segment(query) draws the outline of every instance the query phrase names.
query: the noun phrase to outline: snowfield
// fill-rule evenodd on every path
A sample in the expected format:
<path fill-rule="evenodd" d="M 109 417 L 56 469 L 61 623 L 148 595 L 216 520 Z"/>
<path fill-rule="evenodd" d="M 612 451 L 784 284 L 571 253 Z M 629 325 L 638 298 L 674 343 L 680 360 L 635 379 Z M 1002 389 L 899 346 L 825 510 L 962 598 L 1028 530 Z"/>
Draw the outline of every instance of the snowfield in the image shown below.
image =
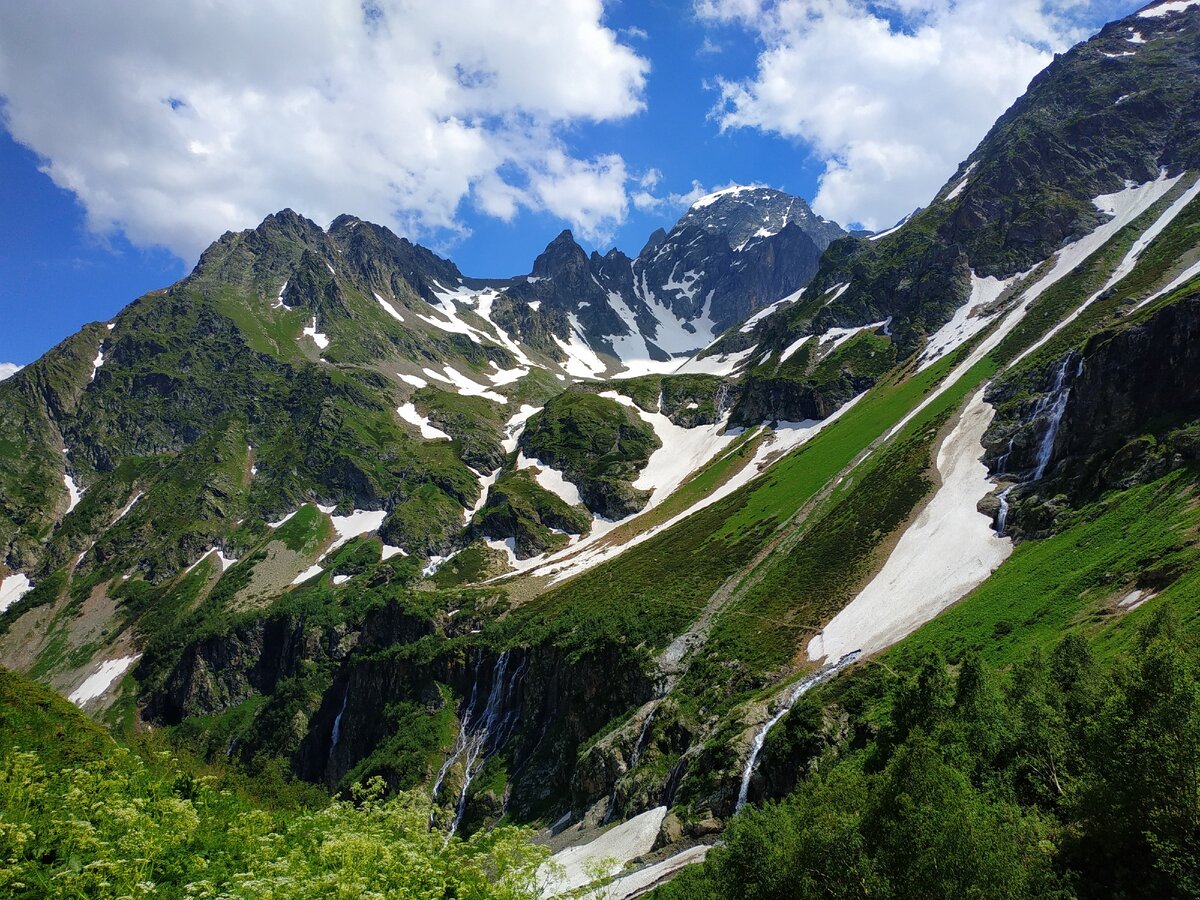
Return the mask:
<path fill-rule="evenodd" d="M 955 427 L 939 449 L 936 466 L 942 482 L 932 499 L 903 534 L 881 570 L 862 592 L 829 622 L 822 633 L 811 639 L 806 652 L 811 660 L 834 661 L 857 649 L 869 653 L 885 648 L 916 630 L 983 582 L 1013 551 L 1011 539 L 998 536 L 992 528 L 991 518 L 977 511 L 976 504 L 994 488 L 983 462 L 981 440 L 995 413 L 979 391 L 969 401 Z"/>
<path fill-rule="evenodd" d="M 614 391 L 605 391 L 598 396 L 613 400 L 633 410 L 641 419 L 652 427 L 662 446 L 652 453 L 645 467 L 633 484 L 636 489 L 654 491 L 647 508 L 662 502 L 691 474 L 706 464 L 734 441 L 739 433 L 724 433 L 725 421 L 689 429 L 677 425 L 662 413 L 649 413 L 641 409 L 629 398 Z"/>
<path fill-rule="evenodd" d="M 22 573 L 14 573 L 4 578 L 0 583 L 0 613 L 2 613 L 17 602 L 27 593 L 31 590 L 33 586 L 28 577 Z"/>
<path fill-rule="evenodd" d="M 140 658 L 140 653 L 129 656 L 105 661 L 90 675 L 68 696 L 68 700 L 81 707 L 103 694 Z"/>
<path fill-rule="evenodd" d="M 548 865 L 543 868 L 540 880 L 546 884 L 546 897 L 561 896 L 584 887 L 595 879 L 594 868 L 607 866 L 609 875 L 619 871 L 629 862 L 652 851 L 668 809 L 664 805 L 643 813 L 605 832 L 587 844 L 562 850 L 551 857 L 553 867 Z"/>
<path fill-rule="evenodd" d="M 931 336 L 919 359 L 919 371 L 926 369 L 939 359 L 966 343 L 992 323 L 996 314 L 986 315 L 984 310 L 999 299 L 1006 289 L 1021 276 L 1014 276 L 1004 280 L 993 277 L 980 278 L 971 272 L 971 292 L 967 302 L 958 308 L 951 320 Z"/>
<path fill-rule="evenodd" d="M 1017 303 L 1005 313 L 993 330 L 962 363 L 952 370 L 927 397 L 888 432 L 887 439 L 896 435 L 913 419 L 960 379 L 1004 340 L 1022 320 L 1034 302 L 1051 287 L 1072 271 L 1171 190 L 1179 178 L 1168 178 L 1164 171 L 1157 180 L 1138 185 L 1131 185 L 1122 191 L 1094 198 L 1094 206 L 1113 217 L 1085 237 L 1062 248 L 1051 258 L 1053 262 L 1045 274 L 1021 292 Z M 1017 282 L 1024 280 L 1038 267 L 1031 271 L 1012 277 Z"/>

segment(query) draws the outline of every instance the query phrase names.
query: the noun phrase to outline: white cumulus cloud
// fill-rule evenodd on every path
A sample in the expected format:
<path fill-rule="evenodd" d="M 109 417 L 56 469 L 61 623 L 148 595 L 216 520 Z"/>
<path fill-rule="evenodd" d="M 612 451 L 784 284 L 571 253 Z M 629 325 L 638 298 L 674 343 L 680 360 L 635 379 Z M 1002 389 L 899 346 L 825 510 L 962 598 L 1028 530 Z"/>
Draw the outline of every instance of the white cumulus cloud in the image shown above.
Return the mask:
<path fill-rule="evenodd" d="M 18 371 L 23 368 L 23 366 L 6 362 L 0 362 L 0 381 L 4 380 L 10 377 Z"/>
<path fill-rule="evenodd" d="M 202 0 L 113 0 L 100 4 L 40 0 L 35 4 L 0 4 L 0 94 L 5 125 L 14 138 L 40 155 L 45 173 L 83 203 L 90 229 L 102 234 L 120 230 L 139 245 L 162 244 L 188 260 L 224 230 L 251 226 L 267 214 L 288 205 L 324 223 L 342 211 L 393 224 L 418 235 L 462 232 L 462 204 L 508 220 L 522 208 L 548 211 L 568 221 L 585 237 L 600 241 L 624 220 L 628 208 L 625 163 L 616 155 L 581 156 L 570 148 L 567 131 L 576 123 L 620 119 L 642 111 L 648 63 L 603 24 L 603 0 Z"/>
<path fill-rule="evenodd" d="M 697 17 L 711 26 L 747 29 L 762 45 L 750 77 L 725 77 L 716 84 L 721 96 L 713 114 L 722 128 L 754 128 L 803 142 L 826 162 L 813 207 L 824 216 L 873 228 L 887 227 L 918 206 L 926 204 L 982 138 L 996 118 L 1021 95 L 1033 76 L 1059 52 L 1088 34 L 1080 16 L 1085 0 L 696 0 Z"/>

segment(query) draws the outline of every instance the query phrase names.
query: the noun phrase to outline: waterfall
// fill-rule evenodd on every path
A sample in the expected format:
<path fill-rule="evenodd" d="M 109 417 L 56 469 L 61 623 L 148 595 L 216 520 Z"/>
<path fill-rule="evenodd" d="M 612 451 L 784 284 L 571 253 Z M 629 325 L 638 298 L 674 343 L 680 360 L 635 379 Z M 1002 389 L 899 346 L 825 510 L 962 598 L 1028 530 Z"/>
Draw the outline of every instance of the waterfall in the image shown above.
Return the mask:
<path fill-rule="evenodd" d="M 626 771 L 626 775 L 632 774 L 638 765 L 643 748 L 649 735 L 651 726 L 660 701 L 656 698 L 651 708 L 643 722 L 637 739 L 632 750 Z M 615 815 L 618 790 L 622 778 L 618 777 L 614 782 L 609 798 L 608 808 L 601 824 L 607 824 Z"/>
<path fill-rule="evenodd" d="M 719 421 L 726 410 L 726 405 L 728 401 L 729 390 L 726 382 L 722 381 L 718 386 L 717 390 L 714 396 L 714 418 Z"/>
<path fill-rule="evenodd" d="M 647 715 L 640 730 L 638 738 L 632 751 L 629 766 L 629 771 L 632 771 L 638 764 L 646 740 L 656 712 L 658 707 L 657 701 Z"/>
<path fill-rule="evenodd" d="M 340 709 L 335 718 L 333 724 L 331 734 L 330 755 L 332 755 L 333 750 L 338 745 L 340 737 L 342 720 L 347 707 L 349 692 L 349 684 L 347 686 Z"/>
<path fill-rule="evenodd" d="M 1006 452 L 997 459 L 996 465 L 995 476 L 1004 475 L 1007 471 L 1007 466 L 1013 450 L 1015 438 L 1010 438 L 1007 447 Z"/>
<path fill-rule="evenodd" d="M 999 502 L 999 509 L 996 521 L 996 530 L 998 536 L 1004 536 L 1008 516 L 1010 509 L 1010 505 L 1007 499 L 1008 495 L 1013 488 L 1009 487 L 997 494 L 997 499 Z"/>
<path fill-rule="evenodd" d="M 1049 464 L 1057 435 L 1070 393 L 1070 386 L 1066 384 L 1068 367 L 1073 356 L 1069 354 L 1059 366 L 1052 391 L 1039 401 L 1034 412 L 1035 419 L 1044 413 L 1047 415 L 1047 426 L 1038 448 L 1037 463 L 1032 479 L 1039 482 L 1044 475 Z M 1076 367 L 1075 378 L 1081 374 L 1083 362 L 1081 356 Z"/>
<path fill-rule="evenodd" d="M 492 753 L 503 745 L 511 735 L 519 719 L 519 705 L 515 702 L 516 694 L 527 668 L 527 657 L 510 673 L 511 652 L 505 650 L 497 659 L 492 669 L 492 680 L 485 700 L 480 697 L 480 680 L 483 669 L 481 656 L 477 658 L 475 677 L 468 701 L 463 708 L 458 736 L 451 753 L 441 768 L 433 786 L 432 797 L 436 800 L 451 767 L 458 761 L 463 761 L 462 783 L 455 804 L 455 814 L 447 839 L 457 831 L 465 814 L 470 785 Z"/>
<path fill-rule="evenodd" d="M 758 758 L 769 732 L 792 708 L 799 699 L 813 687 L 831 677 L 858 658 L 860 651 L 854 651 L 845 655 L 835 664 L 824 668 L 797 683 L 785 702 L 773 717 L 767 720 L 755 735 L 751 753 L 744 766 L 738 798 L 735 811 L 739 810 L 746 804 L 751 780 Z"/>

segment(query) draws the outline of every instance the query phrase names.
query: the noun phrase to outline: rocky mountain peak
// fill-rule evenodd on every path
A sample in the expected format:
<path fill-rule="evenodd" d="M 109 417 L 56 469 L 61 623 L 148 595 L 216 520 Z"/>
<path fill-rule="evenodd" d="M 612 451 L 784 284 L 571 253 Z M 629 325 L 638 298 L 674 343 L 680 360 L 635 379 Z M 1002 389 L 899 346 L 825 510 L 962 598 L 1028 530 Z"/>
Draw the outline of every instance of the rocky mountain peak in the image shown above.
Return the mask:
<path fill-rule="evenodd" d="M 734 185 L 714 192 L 696 201 L 675 225 L 674 232 L 680 232 L 687 228 L 700 228 L 707 232 L 724 235 L 732 249 L 741 249 L 758 239 L 775 235 L 789 222 L 795 223 L 809 236 L 820 250 L 824 250 L 831 242 L 848 234 L 841 226 L 816 215 L 804 199 L 775 189 L 755 185 L 747 186 Z"/>
<path fill-rule="evenodd" d="M 588 263 L 587 255 L 575 240 L 570 229 L 564 229 L 556 238 L 549 243 L 544 251 L 535 259 L 531 273 L 533 277 L 542 278 L 552 277 L 555 273 L 567 269 L 577 270 L 581 267 L 586 267 Z"/>

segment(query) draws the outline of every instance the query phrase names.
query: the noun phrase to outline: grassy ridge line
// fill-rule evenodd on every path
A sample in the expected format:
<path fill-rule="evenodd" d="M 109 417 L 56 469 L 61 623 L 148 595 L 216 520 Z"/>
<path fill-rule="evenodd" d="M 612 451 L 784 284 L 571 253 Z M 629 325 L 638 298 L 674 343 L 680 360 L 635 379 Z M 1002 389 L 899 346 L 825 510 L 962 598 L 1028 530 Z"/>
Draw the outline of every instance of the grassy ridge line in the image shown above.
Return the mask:
<path fill-rule="evenodd" d="M 1045 293 L 1004 341 L 909 423 L 896 438 L 892 446 L 901 444 L 931 421 L 948 413 L 981 383 L 996 372 L 1002 362 L 1013 357 L 1039 337 L 1042 332 L 1071 311 L 1100 288 L 1140 234 L 1144 232 L 1181 193 L 1182 188 L 1166 196 Z M 1134 269 L 1120 283 L 1113 296 L 1094 304 L 1067 329 L 1076 342 L 1085 339 L 1105 311 L 1116 307 L 1138 293 L 1147 291 L 1159 278 L 1172 253 L 1179 251 L 1181 234 L 1192 236 L 1200 219 L 1200 201 L 1192 201 L 1141 254 Z M 755 607 L 763 623 L 746 649 L 762 656 L 769 623 L 780 622 L 780 596 L 804 594 L 805 581 L 781 575 L 760 577 L 761 588 L 747 592 L 729 612 L 747 615 L 746 607 Z M 863 461 L 825 505 L 832 509 L 854 490 L 853 483 L 872 479 L 882 455 L 876 452 Z M 832 570 L 843 569 L 849 581 L 855 560 L 835 557 L 827 561 Z M 786 573 L 790 569 L 788 559 L 770 559 L 766 564 Z M 1060 335 L 1051 342 L 1061 356 Z"/>
<path fill-rule="evenodd" d="M 535 599 L 516 614 L 521 640 L 536 640 L 551 634 L 563 645 L 583 648 L 608 639 L 660 649 L 691 623 L 722 583 L 749 562 L 776 530 L 923 398 L 949 372 L 956 355 L 903 382 L 891 382 L 869 393 L 858 405 L 798 450 L 775 464 L 765 475 L 718 502 L 686 518 L 682 523 Z"/>

